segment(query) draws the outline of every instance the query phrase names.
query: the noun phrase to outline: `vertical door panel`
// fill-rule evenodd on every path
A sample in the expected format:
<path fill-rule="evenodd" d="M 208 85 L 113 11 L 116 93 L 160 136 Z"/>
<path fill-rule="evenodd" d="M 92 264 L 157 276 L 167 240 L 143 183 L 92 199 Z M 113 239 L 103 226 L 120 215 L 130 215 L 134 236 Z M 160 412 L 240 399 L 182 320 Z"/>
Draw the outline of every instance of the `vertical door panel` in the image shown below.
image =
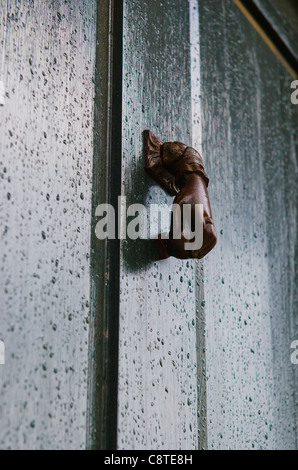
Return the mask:
<path fill-rule="evenodd" d="M 291 104 L 291 78 L 259 36 L 232 2 L 200 1 L 203 138 L 207 169 L 211 178 L 210 193 L 219 239 L 217 247 L 204 262 L 207 330 L 206 350 L 207 362 L 208 442 L 210 448 L 237 449 L 296 449 L 295 395 L 297 388 L 295 381 L 295 367 L 290 360 L 291 352 L 290 345 L 297 337 L 293 307 L 295 278 L 294 266 L 296 231 L 296 185 L 295 181 L 296 161 L 295 135 L 297 123 L 295 106 Z"/>
<path fill-rule="evenodd" d="M 172 258 L 158 262 L 152 240 L 128 240 L 123 241 L 121 246 L 120 303 L 118 443 L 119 449 L 191 449 L 205 446 L 205 438 L 203 422 L 204 406 L 204 375 L 202 371 L 204 322 L 198 322 L 201 312 L 201 265 L 194 261 L 179 261 Z M 123 152 L 122 193 L 127 199 L 127 206 L 134 203 L 144 204 L 149 211 L 150 204 L 171 204 L 172 200 L 145 175 L 142 136 L 143 129 L 150 129 L 164 140 L 179 140 L 192 145 L 191 49 L 190 44 L 190 13 L 188 1 L 178 0 L 161 2 L 156 0 L 145 1 L 131 0 L 124 3 L 123 116 Z"/>
<path fill-rule="evenodd" d="M 0 339 L 5 342 L 6 364 L 0 366 L 0 448 L 55 448 L 81 448 L 85 446 L 88 354 L 89 278 L 89 266 L 93 137 L 93 115 L 96 1 L 41 1 L 1 1 L 0 41 L 3 48 L 3 58 L 0 71 L 6 94 L 4 106 L 0 107 L 1 236 L 1 272 Z"/>

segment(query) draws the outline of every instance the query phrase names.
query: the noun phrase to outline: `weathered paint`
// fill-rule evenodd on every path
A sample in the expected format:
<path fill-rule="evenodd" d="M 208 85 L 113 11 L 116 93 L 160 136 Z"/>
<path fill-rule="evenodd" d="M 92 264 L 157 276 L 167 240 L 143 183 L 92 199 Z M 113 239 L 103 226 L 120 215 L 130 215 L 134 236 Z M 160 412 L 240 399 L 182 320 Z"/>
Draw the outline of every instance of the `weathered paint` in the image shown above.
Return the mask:
<path fill-rule="evenodd" d="M 217 247 L 204 261 L 207 334 L 206 345 L 207 376 L 208 442 L 210 449 L 293 449 L 297 447 L 296 434 L 297 421 L 295 395 L 297 388 L 295 381 L 298 366 L 291 365 L 291 343 L 298 335 L 293 306 L 295 279 L 294 265 L 296 234 L 296 151 L 295 147 L 296 111 L 290 100 L 292 79 L 266 45 L 234 4 L 213 0 L 200 2 L 203 146 L 207 171 L 211 178 L 209 192 L 219 238 Z"/>
<path fill-rule="evenodd" d="M 202 140 L 203 154 L 211 181 L 209 191 L 219 238 L 219 245 L 204 261 L 205 300 L 201 281 L 199 294 L 194 292 L 196 268 L 202 273 L 202 264 L 182 263 L 173 260 L 155 261 L 149 242 L 123 242 L 122 249 L 121 293 L 120 305 L 119 448 L 195 448 L 206 445 L 206 428 L 203 432 L 204 408 L 200 423 L 195 420 L 200 401 L 195 382 L 204 387 L 204 375 L 199 368 L 205 357 L 198 353 L 204 332 L 204 313 L 193 316 L 199 304 L 205 306 L 207 326 L 207 421 L 209 448 L 296 448 L 295 387 L 295 370 L 290 361 L 290 345 L 296 334 L 293 310 L 295 229 L 296 223 L 294 178 L 295 164 L 295 110 L 290 101 L 290 77 L 233 3 L 200 1 L 200 24 L 201 60 L 189 45 L 190 30 L 194 31 L 194 22 L 188 23 L 185 2 L 134 2 L 126 2 L 124 38 L 123 191 L 129 202 L 169 202 L 162 191 L 143 175 L 142 129 L 150 128 L 162 138 L 186 141 L 191 131 L 199 149 Z M 194 87 L 197 80 L 189 76 L 196 59 L 200 63 L 202 74 L 202 104 L 197 100 L 197 118 L 192 123 L 191 112 L 195 103 Z M 189 324 L 199 329 L 198 340 Z M 196 127 L 198 119 L 202 121 L 202 132 Z M 190 410 L 186 403 L 196 403 Z"/>
<path fill-rule="evenodd" d="M 294 0 L 253 0 L 265 17 L 269 20 L 273 27 L 278 33 L 278 34 L 297 59 L 298 59 L 298 50 L 297 46 L 298 40 L 298 23 L 297 2 Z"/>
<path fill-rule="evenodd" d="M 211 181 L 209 191 L 219 238 L 218 246 L 203 262 L 173 260 L 158 261 L 151 241 L 123 241 L 121 250 L 118 427 L 119 449 L 194 449 L 207 447 L 207 428 L 209 448 L 296 448 L 295 396 L 297 392 L 297 367 L 290 363 L 291 344 L 298 336 L 294 315 L 295 192 L 293 188 L 296 168 L 295 110 L 290 101 L 290 78 L 232 2 L 200 1 L 200 33 L 196 1 L 125 0 L 124 20 L 123 139 L 122 192 L 129 202 L 168 203 L 172 200 L 145 175 L 141 132 L 148 127 L 164 139 L 177 139 L 201 149 Z M 112 190 L 104 181 L 108 150 L 110 65 L 108 38 L 110 25 L 107 16 L 98 30 L 97 92 L 95 121 L 93 114 L 96 0 L 76 2 L 75 8 L 68 1 L 1 1 L 0 39 L 4 47 L 0 80 L 6 93 L 0 107 L 1 245 L 1 286 L 2 292 L 0 338 L 5 344 L 5 364 L 0 367 L 0 448 L 84 448 L 87 433 L 89 448 L 105 441 L 96 435 L 99 418 L 108 419 L 104 409 L 102 384 L 98 379 L 109 368 L 104 348 L 96 355 L 102 346 L 105 320 L 100 297 L 107 282 L 103 253 L 94 245 L 94 258 L 99 255 L 90 280 L 91 191 L 95 189 L 94 204 Z M 88 331 L 89 305 L 92 300 L 92 323 L 89 348 L 89 422 L 86 434 Z M 205 353 L 207 360 L 208 406 L 206 412 Z M 109 1 L 100 2 L 100 13 L 107 14 Z M 91 175 L 94 139 L 96 172 Z M 93 136 L 92 122 L 98 126 Z M 205 352 L 205 313 L 207 333 Z M 98 427 L 105 433 L 105 422 Z"/>
<path fill-rule="evenodd" d="M 201 264 L 196 261 L 178 261 L 173 258 L 157 262 L 152 240 L 126 240 L 122 244 L 121 269 L 119 367 L 118 445 L 119 449 L 195 449 L 206 445 L 204 427 L 204 389 L 203 340 L 204 322 L 200 321 L 201 315 Z M 142 136 L 143 129 L 150 129 L 164 140 L 179 140 L 192 145 L 192 107 L 191 72 L 190 23 L 189 4 L 183 0 L 159 1 L 125 1 L 124 14 L 123 114 L 123 155 L 122 194 L 127 197 L 127 204 L 142 203 L 149 207 L 150 203 L 171 203 L 171 199 L 145 175 Z"/>
<path fill-rule="evenodd" d="M 96 236 L 96 227 L 99 220 L 96 209 L 101 204 L 111 204 L 116 210 L 121 189 L 122 99 L 122 41 L 123 37 L 122 24 L 122 0 L 102 0 L 98 2 L 97 21 L 97 37 L 94 122 L 94 148 L 92 194 L 91 245 L 91 301 L 90 324 L 88 414 L 87 425 L 87 448 L 96 449 L 115 449 L 117 445 L 117 404 L 119 305 L 119 277 L 120 243 L 118 239 L 99 240 Z"/>
<path fill-rule="evenodd" d="M 1 235 L 1 272 L 0 339 L 5 342 L 6 365 L 0 367 L 0 448 L 53 449 L 85 448 L 88 353 L 88 324 L 90 295 L 89 268 L 93 137 L 93 119 L 96 1 L 47 1 L 39 0 L 31 1 L 1 0 L 0 42 L 3 49 L 3 59 L 0 72 L 6 93 L 4 106 L 0 107 L 0 121 Z"/>

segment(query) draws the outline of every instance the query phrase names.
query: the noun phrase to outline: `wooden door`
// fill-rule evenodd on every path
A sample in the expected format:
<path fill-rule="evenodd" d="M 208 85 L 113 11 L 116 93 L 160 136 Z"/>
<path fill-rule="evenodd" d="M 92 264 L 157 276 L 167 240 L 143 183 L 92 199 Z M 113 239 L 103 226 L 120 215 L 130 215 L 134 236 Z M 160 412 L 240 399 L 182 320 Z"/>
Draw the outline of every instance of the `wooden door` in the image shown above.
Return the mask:
<path fill-rule="evenodd" d="M 298 339 L 295 297 L 297 107 L 291 101 L 293 74 L 297 54 L 293 13 L 288 24 L 279 2 L 253 1 L 282 40 L 290 54 L 282 64 L 232 0 L 161 0 L 16 1 L 1 0 L 0 40 L 3 49 L 0 82 L 1 267 L 0 344 L 1 348 L 0 381 L 0 447 L 18 449 L 77 449 L 81 448 L 170 450 L 221 449 L 293 449 L 297 447 L 297 366 L 291 362 L 291 343 Z M 218 236 L 217 247 L 202 261 L 160 260 L 151 239 L 98 239 L 96 235 L 97 207 L 107 202 L 117 209 L 119 196 L 126 197 L 126 205 L 143 204 L 149 211 L 152 204 L 171 204 L 172 199 L 145 174 L 142 132 L 149 128 L 163 140 L 179 140 L 201 151 L 210 180 L 209 193 Z M 122 207 L 118 224 L 122 224 L 126 214 Z"/>

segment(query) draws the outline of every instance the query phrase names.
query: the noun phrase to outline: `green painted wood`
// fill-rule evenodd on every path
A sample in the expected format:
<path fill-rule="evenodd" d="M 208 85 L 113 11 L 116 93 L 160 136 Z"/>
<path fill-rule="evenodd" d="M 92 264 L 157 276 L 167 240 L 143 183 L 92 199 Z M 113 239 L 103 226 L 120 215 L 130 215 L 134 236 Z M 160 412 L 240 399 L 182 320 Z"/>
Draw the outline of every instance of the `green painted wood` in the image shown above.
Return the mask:
<path fill-rule="evenodd" d="M 298 59 L 298 3 L 294 0 L 255 0 L 255 3 L 272 25 L 297 59 Z"/>
<path fill-rule="evenodd" d="M 0 0 L 0 42 L 3 56 L 0 72 L 5 89 L 5 103 L 0 108 L 0 176 L 1 180 L 0 241 L 1 264 L 0 273 L 1 296 L 0 313 L 0 338 L 5 344 L 6 365 L 0 365 L 0 449 L 76 449 L 85 447 L 86 433 L 89 310 L 90 304 L 90 237 L 93 141 L 93 117 L 96 5 L 95 0 L 85 1 L 30 1 Z"/>
<path fill-rule="evenodd" d="M 294 312 L 294 255 L 296 235 L 295 186 L 296 157 L 295 152 L 296 111 L 291 102 L 290 77 L 233 2 L 200 2 L 200 51 L 189 44 L 194 26 L 192 15 L 186 16 L 185 3 L 151 2 L 146 6 L 136 1 L 126 3 L 124 31 L 123 192 L 129 202 L 169 202 L 164 193 L 144 176 L 141 131 L 149 127 L 163 139 L 177 138 L 186 141 L 190 131 L 199 148 L 201 143 L 208 173 L 211 179 L 209 191 L 219 238 L 218 247 L 198 266 L 173 260 L 156 261 L 149 241 L 123 242 L 121 264 L 119 391 L 119 419 L 118 444 L 120 448 L 196 448 L 208 444 L 210 449 L 296 448 L 296 371 L 290 360 L 290 345 L 297 334 Z M 186 403 L 194 404 L 195 380 L 200 388 L 204 382 L 203 356 L 199 351 L 204 331 L 206 313 L 207 409 L 203 409 L 199 425 L 195 420 L 200 400 L 198 391 L 194 405 L 188 411 Z M 196 278 L 191 272 L 204 266 L 204 291 L 192 293 Z M 188 323 L 199 303 L 206 306 L 191 324 L 199 331 L 197 339 Z M 202 100 L 196 98 L 195 85 L 201 76 L 192 72 L 195 62 L 201 70 L 202 86 L 196 90 Z M 207 429 L 201 424 L 207 416 Z M 190 12 L 198 5 L 192 1 Z"/>
<path fill-rule="evenodd" d="M 120 244 L 119 240 L 99 240 L 96 236 L 96 225 L 100 219 L 96 216 L 96 208 L 101 204 L 110 204 L 117 209 L 121 187 L 122 105 L 122 21 L 123 17 L 122 0 L 102 0 L 98 2 L 97 21 L 97 40 L 95 86 L 94 147 L 92 193 L 91 245 L 91 313 L 89 359 L 89 383 L 87 437 L 87 449 L 115 449 L 117 445 L 117 397 L 118 375 L 118 341 L 119 319 L 119 280 Z"/>
<path fill-rule="evenodd" d="M 199 0 L 178 0 L 124 0 L 123 98 L 117 97 L 113 74 L 112 7 L 117 1 L 66 2 L 22 2 L 1 0 L 0 42 L 3 47 L 0 99 L 0 121 L 1 231 L 1 273 L 0 340 L 5 342 L 5 365 L 0 365 L 0 447 L 4 449 L 84 448 L 86 439 L 88 448 L 108 448 L 118 440 L 118 449 L 200 449 L 208 447 L 212 449 L 247 448 L 297 449 L 297 367 L 290 363 L 291 342 L 298 338 L 295 297 L 296 189 L 296 109 L 291 103 L 291 79 L 232 1 Z M 126 240 L 121 243 L 120 269 L 111 261 L 116 252 L 111 245 L 98 243 L 94 236 L 96 204 L 116 198 L 119 180 L 109 178 L 120 162 L 119 139 L 122 133 L 122 195 L 127 197 L 127 203 L 169 203 L 173 201 L 144 174 L 142 131 L 148 127 L 165 140 L 178 139 L 201 150 L 210 179 L 209 193 L 219 237 L 218 247 L 202 262 L 169 260 L 159 261 L 151 240 Z M 115 141 L 113 101 L 117 112 L 123 104 L 122 131 Z M 117 322 L 120 309 L 119 360 L 117 367 Z M 120 279 L 120 297 L 111 281 Z M 119 366 L 118 395 L 114 384 Z"/>
<path fill-rule="evenodd" d="M 205 403 L 204 389 L 205 379 L 203 370 L 204 322 L 199 321 L 201 314 L 202 265 L 196 261 L 178 261 L 173 258 L 163 261 L 157 261 L 152 240 L 124 240 L 121 246 L 119 367 L 118 443 L 119 449 L 195 449 L 206 446 L 204 423 Z M 191 145 L 193 137 L 192 110 L 193 99 L 191 85 L 192 78 L 190 13 L 188 3 L 183 0 L 163 1 L 152 0 L 145 2 L 138 0 L 124 1 L 123 109 L 123 152 L 122 193 L 127 199 L 127 204 L 142 203 L 149 209 L 150 204 L 171 203 L 171 199 L 145 175 L 142 135 L 143 130 L 149 128 L 161 138 L 168 140 L 180 140 Z"/>
<path fill-rule="evenodd" d="M 217 247 L 205 260 L 204 267 L 207 332 L 206 347 L 207 375 L 208 441 L 210 449 L 297 449 L 297 367 L 290 363 L 291 343 L 298 337 L 297 312 L 294 308 L 296 221 L 296 182 L 297 172 L 296 151 L 297 133 L 296 108 L 291 102 L 291 78 L 235 5 L 231 2 L 214 1 L 200 1 L 202 96 L 202 125 L 203 145 L 207 171 L 211 178 L 209 191 L 219 238 Z"/>

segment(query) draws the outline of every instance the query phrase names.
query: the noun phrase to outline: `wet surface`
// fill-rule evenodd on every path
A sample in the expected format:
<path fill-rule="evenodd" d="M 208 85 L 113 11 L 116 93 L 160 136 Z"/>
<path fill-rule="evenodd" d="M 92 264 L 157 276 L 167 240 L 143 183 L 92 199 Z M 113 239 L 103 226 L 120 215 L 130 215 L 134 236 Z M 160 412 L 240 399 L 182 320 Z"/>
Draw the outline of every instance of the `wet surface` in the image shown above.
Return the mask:
<path fill-rule="evenodd" d="M 89 308 L 90 287 L 89 274 L 93 124 L 93 115 L 96 1 L 77 1 L 75 7 L 71 1 L 45 1 L 26 2 L 1 0 L 0 42 L 3 47 L 3 59 L 0 74 L 5 87 L 5 103 L 0 108 L 0 171 L 1 187 L 0 236 L 1 256 L 0 279 L 1 289 L 0 322 L 0 338 L 5 344 L 5 365 L 0 368 L 0 447 L 18 449 L 85 448 L 86 429 Z"/>
<path fill-rule="evenodd" d="M 202 2 L 200 10 L 201 28 L 203 147 L 206 158 L 206 169 L 211 178 L 209 192 L 218 233 L 217 249 L 204 262 L 207 335 L 206 343 L 208 415 L 208 448 L 296 449 L 296 370 L 290 360 L 290 344 L 297 336 L 297 321 L 294 310 L 296 218 L 295 202 L 297 197 L 295 180 L 296 164 L 295 133 L 297 128 L 296 111 L 290 100 L 292 79 L 280 64 L 278 60 L 236 7 L 229 8 L 221 2 Z"/>

